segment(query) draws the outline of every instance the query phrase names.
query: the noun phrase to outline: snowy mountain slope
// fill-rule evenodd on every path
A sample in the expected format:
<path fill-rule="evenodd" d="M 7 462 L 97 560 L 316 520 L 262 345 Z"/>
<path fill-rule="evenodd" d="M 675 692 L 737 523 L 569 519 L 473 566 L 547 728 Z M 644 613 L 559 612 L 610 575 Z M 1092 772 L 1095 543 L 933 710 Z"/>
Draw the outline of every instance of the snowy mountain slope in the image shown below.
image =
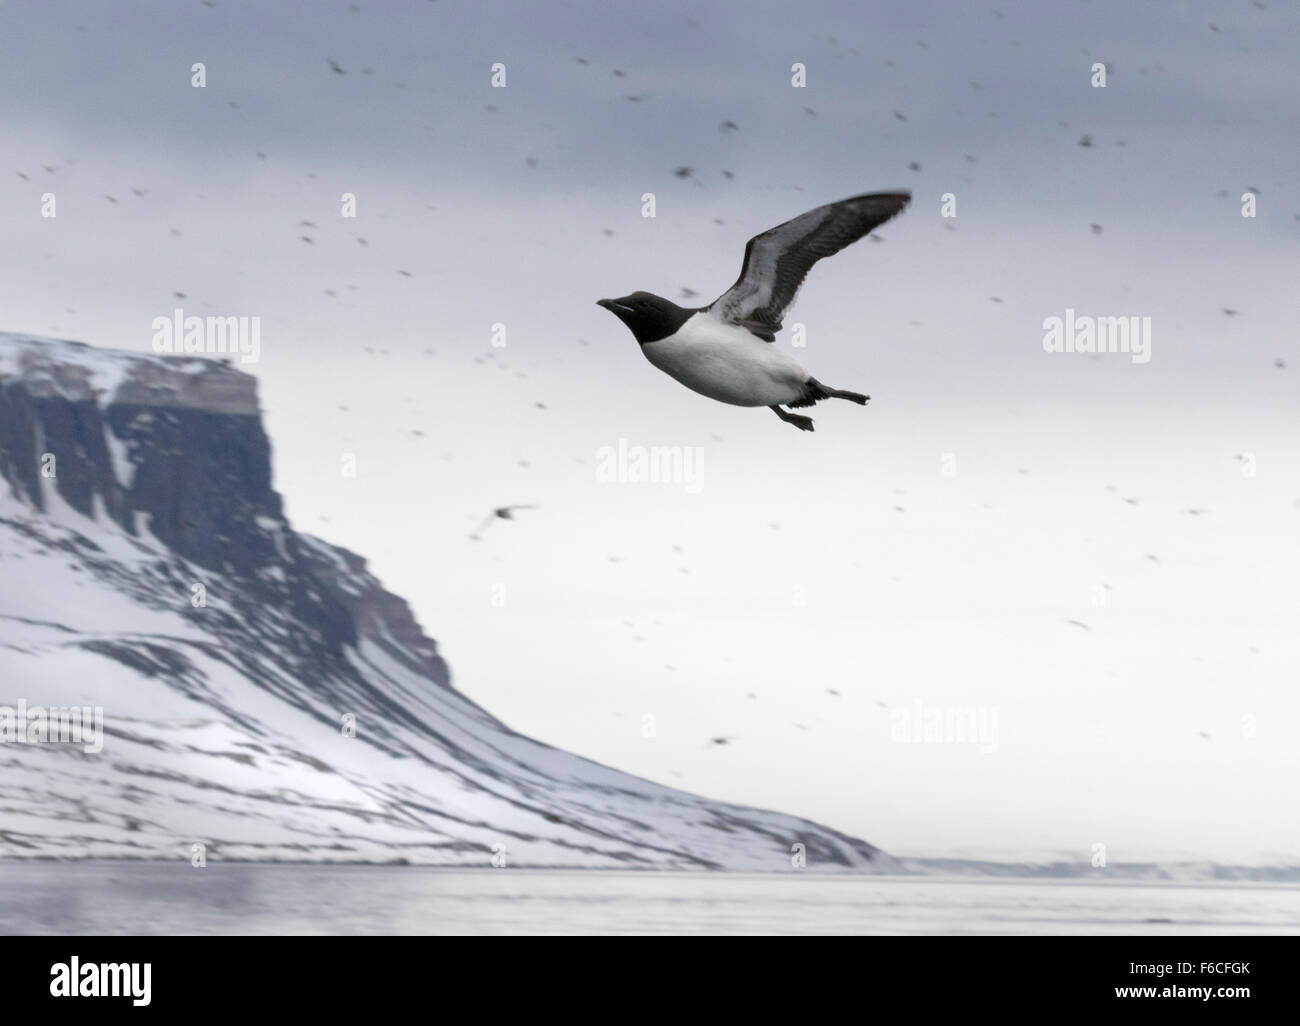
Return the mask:
<path fill-rule="evenodd" d="M 499 844 L 509 865 L 787 869 L 793 844 L 805 844 L 809 869 L 884 869 L 895 863 L 872 846 L 796 817 L 709 801 L 584 760 L 518 735 L 453 689 L 447 667 L 402 600 L 384 591 L 357 556 L 292 530 L 270 485 L 270 448 L 259 418 L 254 378 L 216 361 L 101 351 L 74 343 L 0 334 L 0 706 L 102 706 L 106 737 L 98 754 L 70 744 L 0 742 L 0 856 L 188 858 L 196 842 L 214 859 L 382 861 L 486 866 Z M 355 738 L 340 729 L 345 715 L 355 716 Z"/>

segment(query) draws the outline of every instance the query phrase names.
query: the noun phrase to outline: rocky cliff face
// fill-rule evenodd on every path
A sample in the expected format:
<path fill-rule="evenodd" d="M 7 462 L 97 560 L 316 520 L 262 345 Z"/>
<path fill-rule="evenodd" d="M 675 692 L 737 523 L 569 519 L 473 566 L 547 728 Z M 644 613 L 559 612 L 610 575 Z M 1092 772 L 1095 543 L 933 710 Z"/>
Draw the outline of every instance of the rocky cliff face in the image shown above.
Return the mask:
<path fill-rule="evenodd" d="M 453 689 L 447 667 L 402 600 L 384 591 L 359 557 L 293 530 L 271 485 L 270 445 L 260 423 L 254 378 L 214 361 L 106 352 L 73 343 L 0 335 L 0 732 L 4 707 L 102 707 L 105 725 L 102 752 L 73 744 L 0 739 L 0 857 L 189 857 L 198 843 L 209 858 L 384 861 L 487 866 L 496 850 L 508 865 L 789 869 L 791 845 L 804 844 L 809 868 L 878 869 L 893 863 L 870 845 L 794 817 L 713 802 L 621 773 L 519 736 Z"/>

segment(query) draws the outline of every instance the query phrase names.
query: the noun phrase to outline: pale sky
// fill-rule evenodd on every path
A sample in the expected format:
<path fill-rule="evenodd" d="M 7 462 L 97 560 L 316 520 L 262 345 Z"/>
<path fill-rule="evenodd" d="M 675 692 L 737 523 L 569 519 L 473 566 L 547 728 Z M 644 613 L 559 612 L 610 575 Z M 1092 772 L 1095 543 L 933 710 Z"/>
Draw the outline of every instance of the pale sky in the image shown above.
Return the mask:
<path fill-rule="evenodd" d="M 294 526 L 361 553 L 443 648 L 458 687 L 517 730 L 620 768 L 700 793 L 808 816 L 901 854 L 1086 857 L 1101 842 L 1112 858 L 1300 859 L 1299 718 L 1300 343 L 1294 317 L 1300 210 L 1300 11 L 1282 3 L 842 4 L 665 4 L 337 3 L 23 3 L 0 1 L 0 328 L 145 351 L 153 318 L 173 311 L 261 317 L 260 389 L 279 488 Z M 690 393 L 648 365 L 624 327 L 593 301 L 639 289 L 702 305 L 732 284 L 748 237 L 809 208 L 853 193 L 911 189 L 913 207 L 878 234 L 816 267 L 787 321 L 808 331 L 797 357 L 823 382 L 872 394 L 870 406 L 820 405 L 815 435 Z M 1152 318 L 1152 360 L 1043 352 L 1043 320 L 1066 312 Z M 702 488 L 598 480 L 598 450 L 619 444 L 699 448 Z M 891 740 L 896 711 L 916 705 L 997 714 L 997 747 Z M 489 509 L 505 503 L 537 503 L 475 543 L 468 537 Z M 341 194 L 357 196 L 357 218 L 340 217 Z M 340 475 L 342 454 L 356 453 L 358 478 Z M 1105 89 L 1090 84 L 1095 61 L 1110 67 Z M 1256 190 L 1257 217 L 1241 216 L 1246 191 Z M 206 64 L 206 88 L 191 87 L 193 63 Z"/>

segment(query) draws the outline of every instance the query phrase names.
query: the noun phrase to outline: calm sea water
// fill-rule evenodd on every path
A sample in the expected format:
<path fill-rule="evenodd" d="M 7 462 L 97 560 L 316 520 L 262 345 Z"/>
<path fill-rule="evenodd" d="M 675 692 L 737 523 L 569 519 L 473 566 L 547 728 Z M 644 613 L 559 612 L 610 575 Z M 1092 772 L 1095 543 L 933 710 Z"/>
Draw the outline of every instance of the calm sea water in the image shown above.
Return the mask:
<path fill-rule="evenodd" d="M 868 877 L 594 871 L 460 870 L 405 867 L 214 865 L 201 869 L 158 863 L 0 863 L 0 932 L 119 934 L 512 934 L 603 933 L 812 934 L 1207 934 L 1300 933 L 1300 887 L 1262 884 L 1200 885 L 916 877 Z"/>

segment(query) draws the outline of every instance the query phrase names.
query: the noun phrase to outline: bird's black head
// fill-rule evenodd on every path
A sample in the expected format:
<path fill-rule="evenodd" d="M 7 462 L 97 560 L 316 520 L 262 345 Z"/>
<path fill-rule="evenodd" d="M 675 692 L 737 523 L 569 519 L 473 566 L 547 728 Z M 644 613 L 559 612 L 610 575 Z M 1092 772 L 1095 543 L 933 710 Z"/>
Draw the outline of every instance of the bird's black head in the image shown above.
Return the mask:
<path fill-rule="evenodd" d="M 648 292 L 639 291 L 620 298 L 599 300 L 598 304 L 618 316 L 627 326 L 639 343 L 644 344 L 654 342 L 674 334 L 696 311 L 680 307 L 668 300 Z"/>

